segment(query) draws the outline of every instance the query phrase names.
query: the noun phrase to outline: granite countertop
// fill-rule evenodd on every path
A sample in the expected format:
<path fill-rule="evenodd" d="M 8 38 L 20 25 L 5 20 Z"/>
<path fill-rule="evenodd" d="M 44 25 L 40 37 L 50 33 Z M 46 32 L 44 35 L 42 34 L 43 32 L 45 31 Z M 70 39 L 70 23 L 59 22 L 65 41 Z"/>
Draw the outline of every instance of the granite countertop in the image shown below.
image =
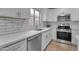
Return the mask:
<path fill-rule="evenodd" d="M 26 39 L 24 38 L 28 39 L 26 38 L 33 36 L 37 34 L 42 33 L 45 31 L 49 30 L 51 28 L 44 28 L 44 29 L 40 31 L 32 30 L 31 30 L 27 32 L 23 32 L 11 34 L 6 35 L 2 36 L 0 36 L 0 46 L 6 45 L 6 44 L 15 42 L 21 40 Z"/>

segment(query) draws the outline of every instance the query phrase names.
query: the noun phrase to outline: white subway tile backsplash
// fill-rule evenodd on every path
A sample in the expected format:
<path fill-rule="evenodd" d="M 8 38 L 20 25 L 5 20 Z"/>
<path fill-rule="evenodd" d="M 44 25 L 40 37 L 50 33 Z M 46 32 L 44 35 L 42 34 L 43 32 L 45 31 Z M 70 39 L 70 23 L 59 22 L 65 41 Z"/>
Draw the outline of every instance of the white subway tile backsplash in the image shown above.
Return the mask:
<path fill-rule="evenodd" d="M 33 29 L 33 22 L 32 24 L 33 20 L 34 19 L 30 20 L 26 20 L 16 19 L 6 19 L 0 18 L 0 35 L 2 35 L 10 33 L 19 32 L 27 30 L 26 31 Z"/>

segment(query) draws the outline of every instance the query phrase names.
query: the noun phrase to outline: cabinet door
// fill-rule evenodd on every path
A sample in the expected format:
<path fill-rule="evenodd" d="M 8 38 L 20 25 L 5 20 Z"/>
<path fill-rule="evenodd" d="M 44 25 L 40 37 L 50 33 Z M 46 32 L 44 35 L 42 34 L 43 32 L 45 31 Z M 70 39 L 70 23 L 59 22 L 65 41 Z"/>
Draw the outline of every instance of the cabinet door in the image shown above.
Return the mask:
<path fill-rule="evenodd" d="M 18 45 L 16 49 L 13 49 L 13 51 L 27 51 L 27 39 L 25 40 L 20 43 L 20 45 Z"/>
<path fill-rule="evenodd" d="M 0 8 L 0 16 L 8 16 L 13 17 L 17 17 L 17 10 L 18 12 L 17 8 Z"/>
<path fill-rule="evenodd" d="M 46 46 L 46 34 L 42 33 L 42 44 L 41 49 L 44 50 Z"/>
<path fill-rule="evenodd" d="M 8 44 L 6 45 L 1 48 L 0 47 L 0 51 L 26 51 L 27 47 L 26 41 L 27 42 L 26 40 L 21 40 L 23 41 L 14 42 L 16 43 Z"/>
<path fill-rule="evenodd" d="M 46 34 L 47 40 L 47 46 L 51 40 L 51 34 L 50 30 L 48 31 L 47 32 L 47 36 Z"/>
<path fill-rule="evenodd" d="M 48 45 L 51 39 L 51 34 L 49 29 L 48 34 Z"/>
<path fill-rule="evenodd" d="M 51 31 L 49 31 L 51 30 L 47 31 L 43 33 L 42 34 L 42 50 L 44 50 L 47 46 L 51 40 Z"/>
<path fill-rule="evenodd" d="M 48 43 L 48 32 L 44 32 L 42 35 L 42 50 L 43 50 L 47 47 Z"/>
<path fill-rule="evenodd" d="M 51 30 L 49 31 L 50 41 L 53 39 L 53 31 Z"/>
<path fill-rule="evenodd" d="M 70 41 L 74 44 L 77 44 L 78 42 L 75 35 L 77 34 L 77 32 L 72 30 L 72 37 L 71 35 L 72 41 Z"/>
<path fill-rule="evenodd" d="M 30 16 L 30 8 L 19 8 L 19 10 L 18 10 L 20 15 L 19 16 L 19 17 L 24 18 L 29 18 Z"/>
<path fill-rule="evenodd" d="M 57 33 L 56 29 L 52 29 L 52 40 L 57 40 Z"/>
<path fill-rule="evenodd" d="M 49 36 L 49 32 L 47 30 L 46 35 L 46 48 L 48 44 L 50 39 Z"/>

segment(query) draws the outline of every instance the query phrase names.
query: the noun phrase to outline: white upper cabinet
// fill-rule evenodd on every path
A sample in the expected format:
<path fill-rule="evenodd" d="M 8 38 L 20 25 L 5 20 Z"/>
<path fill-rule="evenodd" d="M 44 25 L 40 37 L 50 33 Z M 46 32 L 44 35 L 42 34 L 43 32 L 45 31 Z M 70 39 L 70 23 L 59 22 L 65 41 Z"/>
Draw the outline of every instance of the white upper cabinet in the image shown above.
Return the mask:
<path fill-rule="evenodd" d="M 3 16 L 14 17 L 27 18 L 29 18 L 30 14 L 30 9 L 28 8 L 0 8 L 0 16 Z"/>
<path fill-rule="evenodd" d="M 30 16 L 30 9 L 28 8 L 19 8 L 18 11 L 18 17 L 25 18 L 29 18 Z"/>
<path fill-rule="evenodd" d="M 65 8 L 65 9 L 64 13 L 68 13 L 71 14 L 71 21 L 79 21 L 79 8 Z"/>
<path fill-rule="evenodd" d="M 57 21 L 57 17 L 61 12 L 62 9 L 60 8 L 56 8 L 58 9 L 51 9 L 50 11 L 50 8 L 47 12 L 47 16 L 45 17 L 47 17 L 47 21 Z"/>
<path fill-rule="evenodd" d="M 47 17 L 47 10 L 48 9 L 44 8 L 42 10 L 41 8 L 40 17 L 41 22 L 42 21 L 46 21 Z"/>
<path fill-rule="evenodd" d="M 45 8 L 43 10 L 42 8 L 41 15 L 41 19 L 44 21 L 57 21 L 57 17 L 60 13 L 62 9 L 61 8 L 55 9 L 50 9 L 52 10 Z"/>
<path fill-rule="evenodd" d="M 71 16 L 71 21 L 79 21 L 79 8 L 61 8 L 51 9 L 43 8 L 41 12 L 41 19 L 44 21 L 57 21 L 57 16 L 63 13 L 66 14 L 70 14 Z"/>
<path fill-rule="evenodd" d="M 17 11 L 19 11 L 15 8 L 0 8 L 0 16 L 8 16 L 13 17 L 17 17 Z"/>

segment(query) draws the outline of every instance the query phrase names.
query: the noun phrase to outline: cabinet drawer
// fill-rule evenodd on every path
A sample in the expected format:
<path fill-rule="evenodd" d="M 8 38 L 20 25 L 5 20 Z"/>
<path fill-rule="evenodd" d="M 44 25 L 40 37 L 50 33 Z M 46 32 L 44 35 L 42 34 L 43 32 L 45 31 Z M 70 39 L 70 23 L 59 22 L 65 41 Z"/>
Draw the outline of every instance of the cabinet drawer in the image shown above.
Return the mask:
<path fill-rule="evenodd" d="M 8 44 L 4 46 L 1 48 L 0 47 L 0 51 L 21 51 L 21 47 L 22 48 L 24 48 L 22 50 L 26 50 L 26 40 L 22 40 L 11 44 Z"/>

